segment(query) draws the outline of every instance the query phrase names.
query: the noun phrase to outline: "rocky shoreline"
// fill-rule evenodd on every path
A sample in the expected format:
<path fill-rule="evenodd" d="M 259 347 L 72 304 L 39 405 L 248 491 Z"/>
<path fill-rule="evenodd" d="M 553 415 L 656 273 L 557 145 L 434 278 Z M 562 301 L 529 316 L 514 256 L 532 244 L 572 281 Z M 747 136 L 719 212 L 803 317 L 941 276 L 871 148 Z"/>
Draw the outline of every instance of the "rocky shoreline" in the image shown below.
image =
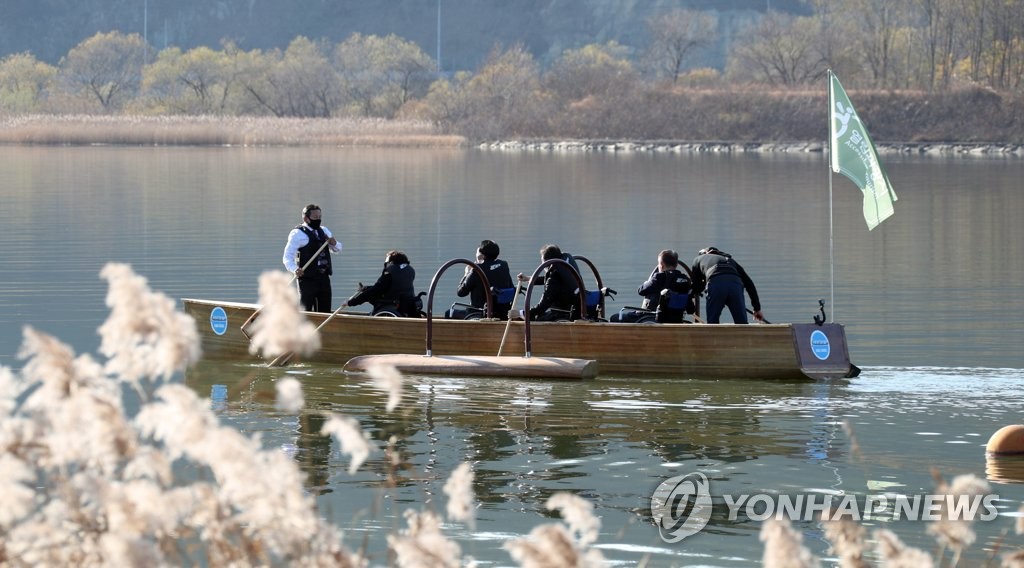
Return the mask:
<path fill-rule="evenodd" d="M 698 153 L 823 153 L 827 145 L 823 142 L 787 143 L 731 142 L 717 141 L 666 141 L 644 142 L 600 140 L 570 140 L 566 141 L 503 141 L 480 143 L 478 149 L 497 151 L 578 152 L 643 153 L 693 154 Z M 978 143 L 876 143 L 879 155 L 909 155 L 943 157 L 1024 158 L 1024 145 L 1005 145 Z"/>

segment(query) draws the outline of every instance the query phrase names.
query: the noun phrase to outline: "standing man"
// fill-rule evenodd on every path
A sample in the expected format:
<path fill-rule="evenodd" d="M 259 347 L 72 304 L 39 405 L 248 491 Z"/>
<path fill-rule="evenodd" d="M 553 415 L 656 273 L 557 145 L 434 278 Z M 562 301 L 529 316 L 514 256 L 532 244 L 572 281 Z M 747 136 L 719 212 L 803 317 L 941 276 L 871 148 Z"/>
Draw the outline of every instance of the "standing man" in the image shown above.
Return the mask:
<path fill-rule="evenodd" d="M 297 276 L 300 295 L 300 301 L 306 311 L 331 312 L 332 293 L 330 279 L 332 272 L 332 265 L 330 252 L 337 253 L 342 250 L 342 244 L 333 237 L 331 231 L 322 225 L 322 211 L 317 204 L 309 204 L 302 211 L 303 223 L 292 230 L 289 234 L 283 256 L 283 262 L 286 269 Z"/>
<path fill-rule="evenodd" d="M 694 298 L 706 289 L 706 323 L 718 325 L 723 308 L 728 307 L 735 324 L 748 324 L 744 294 L 744 289 L 750 297 L 755 320 L 759 321 L 763 320 L 760 301 L 754 284 L 743 268 L 728 254 L 712 246 L 699 251 L 692 264 L 691 275 L 693 279 L 693 290 Z"/>

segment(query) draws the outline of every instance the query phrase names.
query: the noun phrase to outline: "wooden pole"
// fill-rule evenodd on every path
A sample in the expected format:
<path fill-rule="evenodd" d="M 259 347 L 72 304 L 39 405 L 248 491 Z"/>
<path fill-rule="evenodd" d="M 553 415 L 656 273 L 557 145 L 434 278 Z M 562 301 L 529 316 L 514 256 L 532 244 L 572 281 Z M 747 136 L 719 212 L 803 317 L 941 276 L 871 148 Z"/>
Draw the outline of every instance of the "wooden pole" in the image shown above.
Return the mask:
<path fill-rule="evenodd" d="M 497 352 L 497 356 L 501 356 L 502 350 L 507 338 L 514 313 L 515 305 L 517 299 L 523 282 L 517 279 L 517 282 L 515 294 L 508 315 L 508 320 Z"/>
<path fill-rule="evenodd" d="M 246 329 L 255 319 L 263 308 L 265 306 L 261 306 L 240 326 L 240 330 L 248 339 L 249 337 Z M 328 246 L 329 240 L 324 243 L 308 261 L 301 268 L 303 272 L 307 269 L 314 260 L 319 257 L 320 253 Z M 294 281 L 298 276 L 293 273 L 289 284 Z"/>

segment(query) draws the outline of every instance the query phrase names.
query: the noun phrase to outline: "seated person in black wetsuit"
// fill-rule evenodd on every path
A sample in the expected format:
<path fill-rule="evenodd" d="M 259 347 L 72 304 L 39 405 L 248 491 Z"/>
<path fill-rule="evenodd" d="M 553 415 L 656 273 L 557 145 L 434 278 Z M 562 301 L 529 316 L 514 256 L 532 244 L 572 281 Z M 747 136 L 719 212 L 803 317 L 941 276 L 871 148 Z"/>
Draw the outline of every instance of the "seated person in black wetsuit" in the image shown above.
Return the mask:
<path fill-rule="evenodd" d="M 498 290 L 514 288 L 513 282 L 507 262 L 497 258 L 500 252 L 500 247 L 495 242 L 488 240 L 483 240 L 477 250 L 476 264 L 485 274 L 494 295 L 493 317 L 506 320 L 511 305 L 511 301 L 499 303 L 497 295 Z M 486 292 L 484 284 L 475 270 L 467 265 L 465 274 L 459 284 L 456 292 L 459 297 L 470 296 L 471 306 L 477 310 L 484 311 L 486 307 Z M 462 320 L 465 316 L 465 310 L 454 309 L 446 316 Z"/>
<path fill-rule="evenodd" d="M 562 319 L 575 319 L 579 314 L 578 283 L 572 267 L 560 263 L 548 267 L 544 279 L 544 291 L 541 299 L 536 306 L 530 309 L 530 319 L 538 321 L 552 321 Z M 542 261 L 554 259 L 563 259 L 563 254 L 558 246 L 550 244 L 543 247 L 540 251 Z M 519 279 L 530 279 L 520 274 Z"/>
<path fill-rule="evenodd" d="M 364 286 L 360 282 L 359 290 L 342 305 L 343 307 L 356 306 L 369 301 L 373 306 L 373 316 L 386 311 L 402 317 L 419 317 L 419 311 L 416 305 L 416 296 L 414 290 L 415 272 L 404 252 L 392 250 L 387 253 L 383 270 L 376 282 L 370 286 Z"/>
<path fill-rule="evenodd" d="M 638 289 L 638 294 L 645 298 L 641 307 L 656 313 L 657 323 L 681 323 L 685 313 L 693 311 L 688 300 L 691 288 L 690 278 L 678 268 L 678 255 L 675 251 L 666 249 L 659 253 L 656 266 L 649 277 Z M 632 322 L 643 316 L 644 312 L 629 311 L 611 316 L 612 322 Z M 680 298 L 673 299 L 672 294 L 686 295 L 686 299 Z"/>

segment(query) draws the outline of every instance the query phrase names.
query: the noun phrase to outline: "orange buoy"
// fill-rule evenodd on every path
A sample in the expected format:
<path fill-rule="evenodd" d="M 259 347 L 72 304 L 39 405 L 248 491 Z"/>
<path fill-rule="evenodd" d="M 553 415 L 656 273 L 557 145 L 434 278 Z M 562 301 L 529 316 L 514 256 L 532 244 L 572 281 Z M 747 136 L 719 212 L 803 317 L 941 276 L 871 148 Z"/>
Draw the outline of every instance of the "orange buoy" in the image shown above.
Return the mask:
<path fill-rule="evenodd" d="M 1024 425 L 1018 424 L 1003 427 L 994 433 L 990 438 L 986 446 L 986 453 L 997 456 L 1016 455 L 1024 455 Z"/>

